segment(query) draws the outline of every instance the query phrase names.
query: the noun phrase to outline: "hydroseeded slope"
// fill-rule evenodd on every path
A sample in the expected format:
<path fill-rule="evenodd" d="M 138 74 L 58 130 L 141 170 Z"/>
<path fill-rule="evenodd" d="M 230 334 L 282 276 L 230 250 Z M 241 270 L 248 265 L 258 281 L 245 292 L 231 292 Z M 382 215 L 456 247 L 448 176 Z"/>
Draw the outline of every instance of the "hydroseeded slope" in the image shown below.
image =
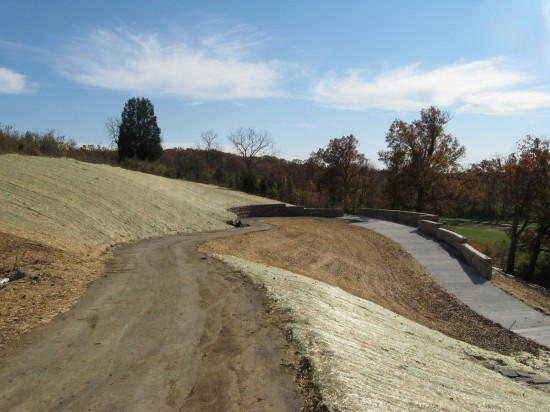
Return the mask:
<path fill-rule="evenodd" d="M 64 241 L 69 245 L 108 246 L 140 239 L 180 233 L 218 230 L 227 228 L 225 221 L 234 217 L 226 208 L 251 204 L 274 203 L 266 199 L 214 186 L 164 178 L 104 165 L 90 164 L 64 158 L 59 159 L 13 155 L 2 155 L 0 159 L 0 231 L 58 246 Z"/>
<path fill-rule="evenodd" d="M 514 369 L 520 369 L 550 377 L 548 370 L 530 369 L 513 358 L 487 351 L 451 338 L 413 322 L 369 301 L 351 295 L 336 287 L 281 269 L 250 262 L 235 257 L 216 255 L 266 288 L 267 292 L 281 308 L 291 314 L 293 336 L 301 347 L 301 351 L 311 359 L 314 370 L 314 379 L 329 410 L 342 411 L 537 411 L 548 410 L 550 397 L 548 393 L 511 380 L 483 366 L 480 360 Z"/>
<path fill-rule="evenodd" d="M 111 255 L 109 246 L 121 243 L 179 233 L 219 230 L 229 228 L 225 221 L 234 217 L 226 208 L 251 204 L 269 203 L 269 200 L 213 186 L 163 178 L 104 165 L 84 163 L 69 159 L 59 159 L 13 155 L 1 155 L 0 160 L 0 277 L 12 275 L 16 267 L 32 272 L 32 276 L 0 290 L 0 347 L 15 339 L 36 326 L 67 310 L 84 292 L 90 282 L 104 275 L 106 262 Z"/>

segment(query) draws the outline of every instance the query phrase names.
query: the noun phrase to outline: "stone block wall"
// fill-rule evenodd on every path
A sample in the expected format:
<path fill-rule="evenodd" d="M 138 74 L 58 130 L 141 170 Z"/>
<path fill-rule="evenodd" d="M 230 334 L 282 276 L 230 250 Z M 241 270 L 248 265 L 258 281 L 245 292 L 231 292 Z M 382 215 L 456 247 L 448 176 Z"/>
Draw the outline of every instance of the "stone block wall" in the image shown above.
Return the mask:
<path fill-rule="evenodd" d="M 414 226 L 418 226 L 420 220 L 427 220 L 437 222 L 439 217 L 437 215 L 415 212 L 395 210 L 364 208 L 363 208 L 358 210 L 358 215 L 362 216 L 388 220 Z"/>
<path fill-rule="evenodd" d="M 479 272 L 483 277 L 487 279 L 491 279 L 492 275 L 492 259 L 478 251 L 469 244 L 465 243 L 466 244 L 462 244 L 458 250 L 465 260 Z"/>
<path fill-rule="evenodd" d="M 438 222 L 434 222 L 426 220 L 420 220 L 418 225 L 419 229 L 428 234 L 434 237 L 436 237 L 437 230 L 441 228 L 443 224 Z"/>
<path fill-rule="evenodd" d="M 479 252 L 467 243 L 468 239 L 460 234 L 441 228 L 442 224 L 425 220 L 421 220 L 419 223 L 420 230 L 452 246 L 457 252 L 485 278 L 490 279 L 492 275 L 492 259 L 489 257 Z"/>
<path fill-rule="evenodd" d="M 331 218 L 340 217 L 344 216 L 344 212 L 342 209 L 332 208 L 304 208 L 304 216 L 319 217 Z"/>
<path fill-rule="evenodd" d="M 230 208 L 229 211 L 236 214 L 238 218 L 257 217 L 296 217 L 300 216 L 323 217 L 340 217 L 344 215 L 343 209 L 321 208 L 306 208 L 298 206 L 288 206 L 279 202 L 279 204 L 259 205 L 253 205 Z"/>

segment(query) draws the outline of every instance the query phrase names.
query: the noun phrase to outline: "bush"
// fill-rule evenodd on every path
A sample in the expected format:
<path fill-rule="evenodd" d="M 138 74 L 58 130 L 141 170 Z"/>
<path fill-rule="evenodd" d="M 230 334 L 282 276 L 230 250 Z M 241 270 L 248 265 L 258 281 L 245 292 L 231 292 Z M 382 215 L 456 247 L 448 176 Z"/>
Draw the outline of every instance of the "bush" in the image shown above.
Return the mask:
<path fill-rule="evenodd" d="M 493 259 L 497 257 L 497 253 L 495 247 L 489 243 L 482 244 L 482 243 L 476 240 L 469 240 L 469 244 L 474 248 L 481 253 L 482 253 L 489 257 L 493 258 Z"/>

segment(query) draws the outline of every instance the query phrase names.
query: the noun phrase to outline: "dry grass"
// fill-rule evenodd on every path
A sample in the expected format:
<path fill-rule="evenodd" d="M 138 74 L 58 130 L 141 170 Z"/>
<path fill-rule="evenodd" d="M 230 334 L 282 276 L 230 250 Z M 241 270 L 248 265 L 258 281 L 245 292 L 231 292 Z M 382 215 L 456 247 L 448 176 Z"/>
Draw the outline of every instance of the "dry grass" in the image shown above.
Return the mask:
<path fill-rule="evenodd" d="M 548 290 L 536 285 L 531 285 L 515 277 L 494 270 L 491 281 L 497 286 L 506 292 L 546 315 L 550 317 L 550 293 Z"/>
<path fill-rule="evenodd" d="M 24 268 L 32 273 L 32 278 L 28 277 L 3 287 L 0 291 L 0 346 L 12 341 L 38 324 L 47 322 L 73 304 L 84 291 L 89 283 L 104 273 L 104 262 L 110 256 L 110 252 L 101 248 L 89 248 L 87 253 L 79 253 L 68 250 L 63 250 L 4 233 L 0 233 L 0 277 L 12 275 L 16 267 Z"/>

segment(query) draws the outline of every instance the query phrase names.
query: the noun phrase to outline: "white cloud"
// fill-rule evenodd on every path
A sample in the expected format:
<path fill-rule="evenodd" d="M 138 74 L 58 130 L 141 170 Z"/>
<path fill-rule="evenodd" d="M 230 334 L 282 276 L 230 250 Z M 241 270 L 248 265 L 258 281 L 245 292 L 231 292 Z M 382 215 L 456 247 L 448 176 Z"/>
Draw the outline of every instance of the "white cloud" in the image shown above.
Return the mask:
<path fill-rule="evenodd" d="M 27 92 L 27 81 L 25 76 L 9 69 L 0 67 L 0 93 L 5 94 L 19 94 Z"/>
<path fill-rule="evenodd" d="M 373 77 L 368 77 L 364 71 L 354 70 L 342 76 L 330 76 L 323 79 L 314 86 L 311 99 L 327 107 L 352 110 L 382 109 L 400 111 L 415 111 L 430 105 L 452 107 L 459 111 L 489 114 L 509 114 L 521 111 L 550 107 L 550 89 L 536 86 L 535 79 L 530 75 L 521 71 L 502 58 L 494 58 L 485 60 L 462 62 L 428 71 L 422 71 L 419 65 L 411 65 L 390 70 Z"/>
<path fill-rule="evenodd" d="M 124 29 L 109 30 L 99 29 L 70 47 L 68 52 L 60 62 L 60 69 L 63 74 L 86 85 L 115 90 L 121 90 L 143 93 L 175 95 L 198 101 L 212 99 L 219 100 L 270 97 L 283 94 L 279 88 L 279 83 L 282 77 L 282 65 L 276 61 L 255 61 L 250 56 L 254 42 L 239 32 L 211 34 L 193 41 L 187 37 L 182 40 L 169 42 L 161 40 L 157 35 L 149 33 L 137 33 Z"/>

